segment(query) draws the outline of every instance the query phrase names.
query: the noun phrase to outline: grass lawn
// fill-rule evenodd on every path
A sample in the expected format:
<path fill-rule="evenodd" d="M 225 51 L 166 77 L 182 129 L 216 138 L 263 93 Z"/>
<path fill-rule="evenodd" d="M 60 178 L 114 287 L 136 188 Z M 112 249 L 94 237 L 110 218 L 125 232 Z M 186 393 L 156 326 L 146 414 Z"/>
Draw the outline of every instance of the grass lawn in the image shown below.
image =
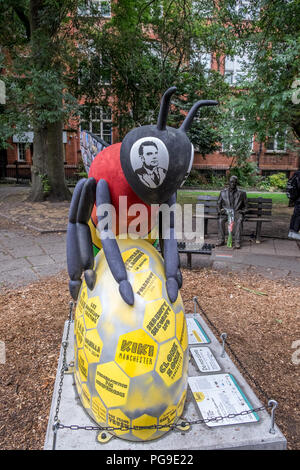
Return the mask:
<path fill-rule="evenodd" d="M 178 190 L 177 201 L 180 204 L 189 204 L 196 203 L 197 199 L 197 196 L 201 195 L 205 195 L 218 196 L 221 191 L 206 191 L 196 190 L 192 191 L 182 190 Z M 271 198 L 273 201 L 273 205 L 283 205 L 288 206 L 288 199 L 285 193 L 276 193 L 268 192 L 270 193 L 250 192 L 246 191 L 248 198 L 255 197 Z"/>

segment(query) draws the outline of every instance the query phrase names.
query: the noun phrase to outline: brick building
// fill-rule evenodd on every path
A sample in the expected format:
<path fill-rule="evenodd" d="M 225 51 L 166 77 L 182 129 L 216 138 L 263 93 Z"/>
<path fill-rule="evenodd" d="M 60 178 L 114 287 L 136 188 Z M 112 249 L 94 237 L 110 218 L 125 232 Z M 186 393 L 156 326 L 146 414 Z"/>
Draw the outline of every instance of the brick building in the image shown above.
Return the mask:
<path fill-rule="evenodd" d="M 80 125 L 84 130 L 89 130 L 103 139 L 110 144 L 118 142 L 117 130 L 112 126 L 113 120 L 112 109 L 95 106 L 87 117 L 82 122 L 64 129 L 62 138 L 64 146 L 65 172 L 67 178 L 73 175 L 81 166 L 80 139 Z M 300 168 L 300 158 L 298 152 L 288 150 L 284 134 L 268 142 L 267 146 L 261 146 L 253 136 L 251 161 L 259 162 L 259 171 L 261 175 L 266 176 L 278 172 L 283 172 L 289 177 L 295 171 Z M 33 132 L 28 132 L 24 138 L 13 136 L 8 149 L 0 151 L 0 177 L 16 176 L 16 167 L 19 176 L 29 178 L 32 161 L 33 145 Z M 246 58 L 236 57 L 224 57 L 219 66 L 213 55 L 206 53 L 199 53 L 199 58 L 207 69 L 211 68 L 217 70 L 224 75 L 227 82 L 234 87 L 242 72 L 242 61 Z M 207 176 L 212 174 L 223 176 L 227 174 L 232 164 L 232 159 L 226 156 L 225 152 L 219 151 L 203 157 L 196 151 L 193 168 Z M 100 8 L 105 8 L 101 12 L 103 16 L 110 17 L 110 2 L 99 0 Z"/>

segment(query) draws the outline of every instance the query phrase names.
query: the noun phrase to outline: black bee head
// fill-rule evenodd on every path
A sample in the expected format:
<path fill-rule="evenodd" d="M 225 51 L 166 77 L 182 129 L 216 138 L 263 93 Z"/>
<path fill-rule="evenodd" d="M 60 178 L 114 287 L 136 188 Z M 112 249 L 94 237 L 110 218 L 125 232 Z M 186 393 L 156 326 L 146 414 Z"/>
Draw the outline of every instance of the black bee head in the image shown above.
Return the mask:
<path fill-rule="evenodd" d="M 187 135 L 187 131 L 190 127 L 198 109 L 203 106 L 214 106 L 219 102 L 208 100 L 202 100 L 195 103 L 190 110 L 182 124 L 178 129 L 167 126 L 167 118 L 172 94 L 177 90 L 175 86 L 166 91 L 162 98 L 158 120 L 156 125 L 148 125 L 133 129 L 125 137 L 121 146 L 121 165 L 126 178 L 133 191 L 147 204 L 160 204 L 166 202 L 184 182 L 188 176 L 192 167 L 194 155 L 194 149 Z"/>

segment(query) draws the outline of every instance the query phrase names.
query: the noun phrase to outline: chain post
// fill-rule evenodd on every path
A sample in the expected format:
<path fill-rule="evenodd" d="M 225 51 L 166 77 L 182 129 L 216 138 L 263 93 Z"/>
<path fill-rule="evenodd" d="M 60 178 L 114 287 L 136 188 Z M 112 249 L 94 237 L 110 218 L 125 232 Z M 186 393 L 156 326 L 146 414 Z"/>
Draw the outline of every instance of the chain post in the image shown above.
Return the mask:
<path fill-rule="evenodd" d="M 52 428 L 53 430 L 53 439 L 52 450 L 56 450 L 56 446 L 57 434 L 59 427 L 59 422 L 57 419 L 56 421 Z"/>
<path fill-rule="evenodd" d="M 275 434 L 275 427 L 274 429 L 275 421 L 275 411 L 278 405 L 277 401 L 273 400 L 269 400 L 268 405 L 271 406 L 272 406 L 271 415 L 271 426 L 269 431 L 271 434 Z"/>
<path fill-rule="evenodd" d="M 197 312 L 197 297 L 195 297 L 197 296 L 193 297 L 194 307 L 194 317 L 196 316 Z"/>
<path fill-rule="evenodd" d="M 225 351 L 225 344 L 227 337 L 227 333 L 222 333 L 220 336 L 220 337 L 222 340 L 222 348 L 221 357 L 224 358 L 226 354 Z"/>

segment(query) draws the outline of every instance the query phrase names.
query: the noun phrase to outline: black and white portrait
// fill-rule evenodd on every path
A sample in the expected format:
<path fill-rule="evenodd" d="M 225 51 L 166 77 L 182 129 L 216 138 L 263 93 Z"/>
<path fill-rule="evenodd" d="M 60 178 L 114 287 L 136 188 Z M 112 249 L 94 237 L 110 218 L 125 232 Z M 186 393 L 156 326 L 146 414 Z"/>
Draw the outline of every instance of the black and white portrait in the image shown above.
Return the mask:
<path fill-rule="evenodd" d="M 160 139 L 153 137 L 146 137 L 138 140 L 132 147 L 130 154 L 131 165 L 136 175 L 144 185 L 150 188 L 155 188 L 161 185 L 165 178 L 168 169 L 169 161 L 169 156 L 168 151 L 164 143 Z"/>

